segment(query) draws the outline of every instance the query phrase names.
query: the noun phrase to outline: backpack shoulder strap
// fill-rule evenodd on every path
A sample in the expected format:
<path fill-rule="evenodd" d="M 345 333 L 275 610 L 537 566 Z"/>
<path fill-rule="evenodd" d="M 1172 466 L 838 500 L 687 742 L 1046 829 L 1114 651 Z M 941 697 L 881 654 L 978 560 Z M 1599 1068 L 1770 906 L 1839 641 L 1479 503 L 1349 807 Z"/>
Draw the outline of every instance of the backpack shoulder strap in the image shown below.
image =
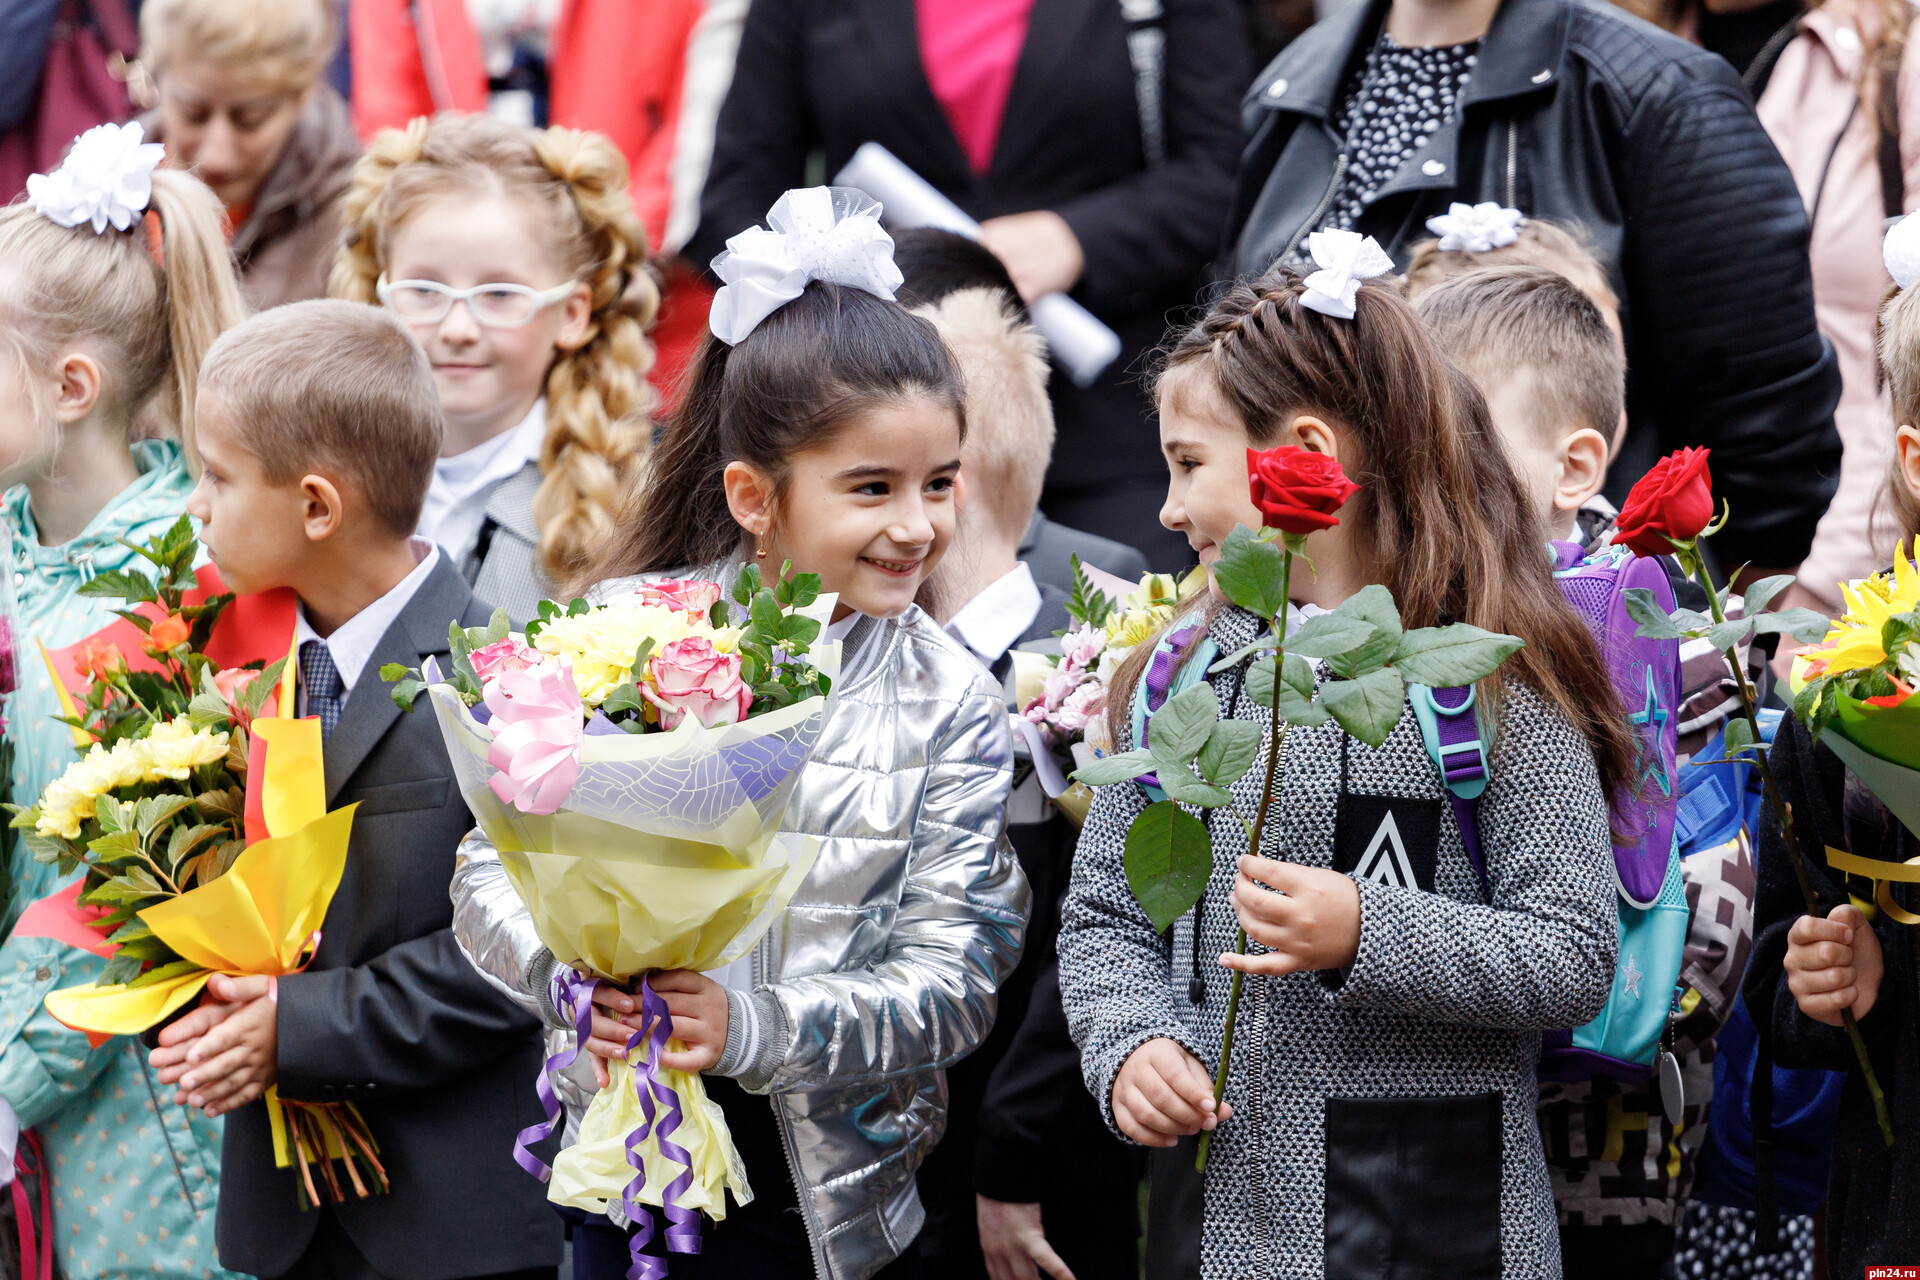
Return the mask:
<path fill-rule="evenodd" d="M 1477 824 L 1477 807 L 1488 781 L 1488 755 L 1477 712 L 1475 690 L 1471 685 L 1444 688 L 1409 683 L 1408 694 L 1427 751 L 1442 776 L 1469 860 L 1485 896 L 1491 896 Z"/>
<path fill-rule="evenodd" d="M 1202 624 L 1195 622 L 1177 628 L 1161 636 L 1155 645 L 1146 669 L 1137 683 L 1129 710 L 1133 745 L 1140 749 L 1148 746 L 1151 717 L 1172 697 L 1204 679 L 1208 669 L 1218 657 L 1218 648 L 1210 636 L 1202 635 L 1188 660 L 1181 663 L 1181 652 L 1191 643 Z M 1155 803 L 1167 798 L 1157 785 L 1157 777 L 1150 773 L 1135 780 Z"/>

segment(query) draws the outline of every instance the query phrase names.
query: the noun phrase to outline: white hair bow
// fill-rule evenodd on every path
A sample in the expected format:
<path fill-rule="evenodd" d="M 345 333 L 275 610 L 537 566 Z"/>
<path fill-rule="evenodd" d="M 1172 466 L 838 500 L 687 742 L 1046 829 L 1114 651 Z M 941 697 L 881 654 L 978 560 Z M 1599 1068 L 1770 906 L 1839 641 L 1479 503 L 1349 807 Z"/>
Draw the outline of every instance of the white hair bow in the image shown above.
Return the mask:
<path fill-rule="evenodd" d="M 717 292 L 710 311 L 710 330 L 722 341 L 737 346 L 767 315 L 801 296 L 809 281 L 820 280 L 860 289 L 891 301 L 904 278 L 893 260 L 893 241 L 879 223 L 881 206 L 861 191 L 840 186 L 788 190 L 767 214 L 771 230 L 756 225 L 727 240 L 727 249 L 712 260 L 713 271 L 726 283 Z"/>
<path fill-rule="evenodd" d="M 105 124 L 89 129 L 74 142 L 64 160 L 52 174 L 32 174 L 27 180 L 28 202 L 37 211 L 65 228 L 90 223 L 96 235 L 110 224 L 123 231 L 129 229 L 147 207 L 152 195 L 152 173 L 164 157 L 164 146 L 143 142 L 144 132 L 140 122 L 123 125 Z"/>
<path fill-rule="evenodd" d="M 1518 210 L 1490 202 L 1471 205 L 1456 202 L 1451 204 L 1447 213 L 1427 219 L 1426 228 L 1439 237 L 1438 248 L 1444 252 L 1464 251 L 1482 253 L 1513 244 L 1518 239 L 1518 230 L 1527 220 Z"/>
<path fill-rule="evenodd" d="M 1883 242 L 1883 260 L 1889 274 L 1900 289 L 1907 289 L 1920 279 L 1920 215 L 1910 214 L 1901 218 L 1886 232 Z"/>
<path fill-rule="evenodd" d="M 1305 278 L 1306 291 L 1301 298 L 1302 305 L 1334 318 L 1353 319 L 1358 290 L 1362 281 L 1380 276 L 1394 269 L 1392 260 L 1374 239 L 1344 229 L 1312 232 L 1308 238 L 1308 250 L 1313 260 L 1322 269 Z"/>

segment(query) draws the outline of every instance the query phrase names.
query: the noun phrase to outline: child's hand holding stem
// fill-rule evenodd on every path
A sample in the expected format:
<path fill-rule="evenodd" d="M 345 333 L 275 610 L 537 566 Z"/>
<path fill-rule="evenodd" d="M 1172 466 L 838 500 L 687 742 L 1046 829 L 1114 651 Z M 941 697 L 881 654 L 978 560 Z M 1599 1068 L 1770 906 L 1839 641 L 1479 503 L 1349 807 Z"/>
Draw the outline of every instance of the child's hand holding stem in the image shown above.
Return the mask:
<path fill-rule="evenodd" d="M 1826 919 L 1804 914 L 1791 927 L 1784 965 L 1789 987 L 1804 1015 L 1829 1026 L 1842 1026 L 1844 1013 L 1850 1012 L 1856 1020 L 1865 1017 L 1874 1006 L 1884 973 L 1884 961 L 1878 938 L 1859 909 L 1849 904 L 1836 907 Z"/>
<path fill-rule="evenodd" d="M 1340 872 L 1243 855 L 1230 899 L 1247 938 L 1269 949 L 1265 954 L 1225 953 L 1220 956 L 1222 966 L 1250 974 L 1272 975 L 1347 967 L 1355 961 L 1360 937 L 1360 899 L 1356 882 Z"/>
<path fill-rule="evenodd" d="M 1232 1115 L 1230 1104 L 1214 1101 L 1214 1084 L 1205 1067 L 1175 1040 L 1162 1037 L 1146 1041 L 1128 1057 L 1115 1079 L 1111 1097 L 1115 1120 L 1122 1133 L 1141 1145 L 1161 1148 L 1175 1146 L 1180 1138 L 1214 1128 Z"/>
<path fill-rule="evenodd" d="M 725 989 L 706 975 L 686 970 L 654 972 L 647 981 L 666 1004 L 672 1020 L 671 1036 L 684 1047 L 663 1053 L 660 1064 L 667 1069 L 700 1072 L 717 1065 L 726 1045 L 730 1016 Z M 593 992 L 594 1012 L 590 1036 L 585 1045 L 599 1086 L 603 1088 L 609 1083 L 607 1060 L 627 1058 L 627 1044 L 634 1032 L 646 1029 L 639 997 L 604 983 Z"/>

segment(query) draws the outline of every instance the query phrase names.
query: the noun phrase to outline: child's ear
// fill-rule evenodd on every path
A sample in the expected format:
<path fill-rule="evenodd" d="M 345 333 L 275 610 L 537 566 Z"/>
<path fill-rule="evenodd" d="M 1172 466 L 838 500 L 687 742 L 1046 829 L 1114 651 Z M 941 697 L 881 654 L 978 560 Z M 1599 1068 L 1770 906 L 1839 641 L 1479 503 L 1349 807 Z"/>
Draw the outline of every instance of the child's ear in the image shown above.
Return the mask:
<path fill-rule="evenodd" d="M 343 493 L 332 479 L 316 474 L 307 474 L 300 482 L 303 510 L 304 533 L 310 542 L 321 542 L 334 535 L 341 527 L 344 517 Z"/>
<path fill-rule="evenodd" d="M 559 304 L 561 311 L 561 325 L 555 339 L 555 346 L 562 351 L 574 351 L 585 344 L 592 316 L 591 287 L 583 282 L 576 286 L 575 291 Z"/>
<path fill-rule="evenodd" d="M 62 425 L 71 425 L 86 417 L 97 405 L 103 389 L 103 376 L 99 364 L 92 356 L 75 350 L 63 356 L 56 368 L 58 383 L 55 405 L 56 420 Z"/>
<path fill-rule="evenodd" d="M 770 477 L 745 462 L 733 461 L 728 464 L 722 477 L 730 511 L 736 523 L 756 538 L 765 538 L 771 530 L 774 513 L 774 485 Z"/>
<path fill-rule="evenodd" d="M 1295 417 L 1289 429 L 1289 434 L 1296 446 L 1311 452 L 1325 454 L 1340 462 L 1336 436 L 1330 425 L 1320 418 L 1303 414 Z"/>
<path fill-rule="evenodd" d="M 1896 465 L 1908 492 L 1920 500 L 1920 428 L 1904 424 L 1896 430 Z"/>
<path fill-rule="evenodd" d="M 1597 430 L 1582 427 L 1563 438 L 1557 449 L 1558 476 L 1553 493 L 1553 505 L 1556 512 L 1575 512 L 1603 487 L 1610 450 L 1607 439 Z"/>

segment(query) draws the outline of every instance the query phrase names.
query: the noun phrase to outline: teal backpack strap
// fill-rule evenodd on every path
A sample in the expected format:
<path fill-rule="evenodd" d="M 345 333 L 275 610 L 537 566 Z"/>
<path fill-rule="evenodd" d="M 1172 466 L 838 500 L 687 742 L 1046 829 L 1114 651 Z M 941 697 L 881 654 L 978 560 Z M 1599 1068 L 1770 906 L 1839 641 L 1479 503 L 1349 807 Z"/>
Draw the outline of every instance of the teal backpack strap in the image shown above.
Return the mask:
<path fill-rule="evenodd" d="M 1188 661 L 1180 663 L 1180 655 L 1202 624 L 1196 622 L 1181 627 L 1162 636 L 1155 646 L 1145 671 L 1136 686 L 1130 712 L 1132 739 L 1136 749 L 1148 746 L 1151 718 L 1171 697 L 1204 680 L 1208 669 L 1218 657 L 1218 648 L 1209 635 L 1202 637 Z M 1148 773 L 1135 780 L 1155 804 L 1167 798 L 1158 786 L 1156 776 Z"/>
<path fill-rule="evenodd" d="M 1471 685 L 1439 689 L 1409 682 L 1408 694 L 1427 752 L 1442 775 L 1469 860 L 1484 893 L 1490 898 L 1490 888 L 1477 823 L 1477 805 L 1489 779 L 1487 742 L 1478 717 L 1476 691 Z"/>

